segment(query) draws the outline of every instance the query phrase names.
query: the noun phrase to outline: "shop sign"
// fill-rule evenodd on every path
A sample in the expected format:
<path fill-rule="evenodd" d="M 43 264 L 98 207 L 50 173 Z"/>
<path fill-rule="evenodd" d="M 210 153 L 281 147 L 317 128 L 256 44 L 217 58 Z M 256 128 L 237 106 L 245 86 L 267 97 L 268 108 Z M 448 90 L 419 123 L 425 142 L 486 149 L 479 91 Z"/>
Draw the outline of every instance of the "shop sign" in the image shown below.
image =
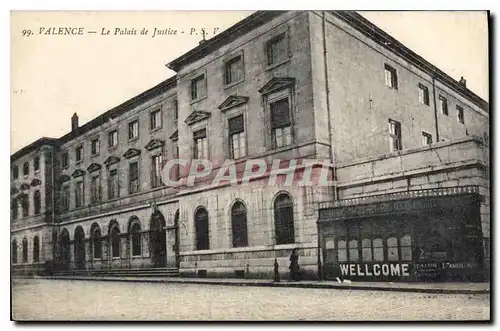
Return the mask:
<path fill-rule="evenodd" d="M 369 277 L 376 276 L 391 276 L 393 277 L 398 276 L 402 277 L 406 276 L 410 276 L 409 268 L 409 264 L 405 263 L 383 263 L 379 264 L 340 264 L 340 269 L 343 277 L 362 277 L 369 276 Z"/>

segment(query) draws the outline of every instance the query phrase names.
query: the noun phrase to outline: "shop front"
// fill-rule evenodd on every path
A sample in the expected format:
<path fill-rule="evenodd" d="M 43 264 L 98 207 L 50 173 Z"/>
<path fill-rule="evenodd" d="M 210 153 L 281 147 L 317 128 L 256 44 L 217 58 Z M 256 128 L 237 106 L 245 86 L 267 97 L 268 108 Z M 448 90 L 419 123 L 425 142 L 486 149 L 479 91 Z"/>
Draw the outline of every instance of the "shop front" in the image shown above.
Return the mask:
<path fill-rule="evenodd" d="M 481 281 L 483 277 L 483 259 L 482 236 L 480 217 L 480 196 L 474 187 L 411 191 L 388 195 L 358 199 L 341 200 L 326 208 L 320 208 L 318 226 L 321 255 L 320 267 L 321 275 L 326 279 L 335 279 L 339 277 L 343 279 L 370 281 Z"/>

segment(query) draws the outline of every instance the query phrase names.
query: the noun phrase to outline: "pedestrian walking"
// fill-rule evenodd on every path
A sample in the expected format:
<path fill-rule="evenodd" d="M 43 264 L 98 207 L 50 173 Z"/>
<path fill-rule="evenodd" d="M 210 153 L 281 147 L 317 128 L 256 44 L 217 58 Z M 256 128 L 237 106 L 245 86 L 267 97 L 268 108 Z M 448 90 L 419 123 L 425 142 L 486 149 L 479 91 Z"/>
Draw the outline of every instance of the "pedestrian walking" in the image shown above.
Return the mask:
<path fill-rule="evenodd" d="M 299 266 L 298 262 L 299 256 L 296 248 L 294 248 L 290 256 L 290 267 L 289 265 L 290 273 L 290 280 L 293 281 L 298 281 L 299 279 Z"/>

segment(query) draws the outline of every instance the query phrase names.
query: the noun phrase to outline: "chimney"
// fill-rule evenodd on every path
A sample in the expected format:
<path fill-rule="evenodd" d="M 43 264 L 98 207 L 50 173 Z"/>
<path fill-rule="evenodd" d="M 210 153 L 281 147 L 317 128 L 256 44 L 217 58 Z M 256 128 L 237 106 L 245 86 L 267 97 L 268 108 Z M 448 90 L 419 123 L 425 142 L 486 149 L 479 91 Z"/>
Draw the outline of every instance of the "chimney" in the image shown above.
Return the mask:
<path fill-rule="evenodd" d="M 71 118 L 71 131 L 72 131 L 76 130 L 79 126 L 78 121 L 78 116 L 76 112 L 75 112 Z"/>
<path fill-rule="evenodd" d="M 463 76 L 462 76 L 459 82 L 459 83 L 465 87 L 466 87 L 466 81 Z"/>

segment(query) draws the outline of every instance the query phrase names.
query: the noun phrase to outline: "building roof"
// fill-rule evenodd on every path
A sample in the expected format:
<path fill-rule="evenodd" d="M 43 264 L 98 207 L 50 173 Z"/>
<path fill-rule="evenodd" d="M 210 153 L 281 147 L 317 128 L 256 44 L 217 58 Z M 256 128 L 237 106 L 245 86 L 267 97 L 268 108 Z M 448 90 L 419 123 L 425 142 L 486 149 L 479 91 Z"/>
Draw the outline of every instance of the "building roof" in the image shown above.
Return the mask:
<path fill-rule="evenodd" d="M 400 42 L 356 12 L 352 11 L 331 11 L 329 12 L 346 22 L 354 28 L 379 44 L 432 76 L 450 88 L 461 94 L 485 111 L 489 111 L 489 105 L 486 101 L 420 56 L 408 48 Z M 167 64 L 167 67 L 177 72 L 184 66 L 200 59 L 220 48 L 230 43 L 239 37 L 269 21 L 276 17 L 286 13 L 286 11 L 258 11 L 242 20 L 221 33 L 206 41 Z"/>
<path fill-rule="evenodd" d="M 44 145 L 49 145 L 53 146 L 57 145 L 59 139 L 55 138 L 43 137 L 41 138 L 40 138 L 28 145 L 19 150 L 15 153 L 11 155 L 11 162 L 39 148 Z"/>
<path fill-rule="evenodd" d="M 459 93 L 484 110 L 489 112 L 489 103 L 457 81 L 423 58 L 368 20 L 358 13 L 353 11 L 331 11 L 332 14 L 346 22 L 354 28 L 384 47 L 419 68 L 450 88 Z"/>
<path fill-rule="evenodd" d="M 201 43 L 196 47 L 177 58 L 167 64 L 167 67 L 177 72 L 184 66 L 202 58 L 220 48 L 232 42 L 238 38 L 278 16 L 279 16 L 287 12 L 285 11 L 257 11 L 212 38 Z"/>
<path fill-rule="evenodd" d="M 139 104 L 160 94 L 176 86 L 177 82 L 177 77 L 174 75 L 166 80 L 128 100 L 117 106 L 109 110 L 83 125 L 61 137 L 59 142 L 62 144 L 105 123 L 109 120 L 117 117 L 133 109 Z"/>

